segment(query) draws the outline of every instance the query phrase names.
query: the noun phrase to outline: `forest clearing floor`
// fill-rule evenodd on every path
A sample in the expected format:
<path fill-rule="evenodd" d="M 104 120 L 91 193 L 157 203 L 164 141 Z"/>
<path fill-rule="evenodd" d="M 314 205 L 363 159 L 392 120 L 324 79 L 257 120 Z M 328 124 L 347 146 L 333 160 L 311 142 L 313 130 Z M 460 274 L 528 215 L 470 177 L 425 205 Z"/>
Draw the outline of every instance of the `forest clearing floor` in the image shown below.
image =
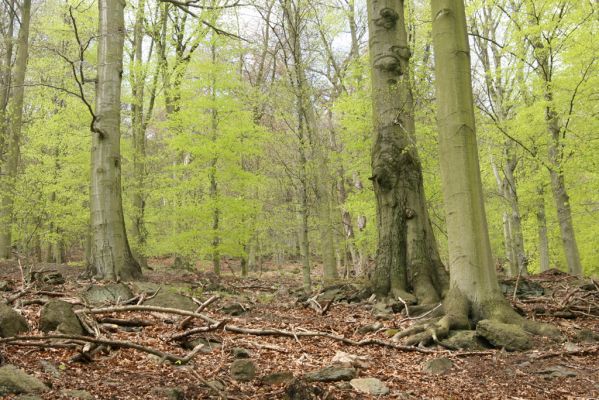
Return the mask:
<path fill-rule="evenodd" d="M 187 363 L 171 363 L 142 351 L 123 347 L 97 352 L 86 362 L 74 361 L 82 347 L 80 341 L 63 339 L 52 342 L 72 347 L 55 347 L 48 342 L 0 343 L 2 365 L 11 364 L 40 379 L 50 389 L 38 395 L 20 398 L 62 399 L 69 398 L 112 399 L 365 399 L 599 399 L 599 287 L 590 279 L 582 280 L 554 271 L 518 281 L 519 297 L 513 297 L 514 280 L 505 284 L 508 299 L 525 316 L 556 325 L 565 337 L 563 342 L 534 337 L 534 348 L 524 352 L 509 352 L 499 349 L 476 351 L 450 351 L 440 346 L 414 351 L 381 345 L 390 342 L 389 329 L 405 329 L 416 321 L 399 313 L 374 317 L 372 303 L 367 300 L 353 303 L 316 300 L 309 302 L 298 301 L 298 290 L 301 286 L 301 266 L 291 264 L 279 267 L 266 263 L 262 273 L 251 272 L 249 278 L 242 279 L 230 268 L 219 278 L 205 272 L 175 270 L 164 266 L 164 259 L 153 263 L 154 271 L 144 271 L 146 285 L 189 296 L 204 302 L 212 296 L 219 297 L 203 310 L 202 314 L 222 323 L 194 336 L 204 338 L 205 346 Z M 65 283 L 48 284 L 39 279 L 28 284 L 25 292 L 22 270 L 13 262 L 0 265 L 0 280 L 6 281 L 4 299 L 14 299 L 11 305 L 27 318 L 31 331 L 25 335 L 43 335 L 39 330 L 40 311 L 48 299 L 63 299 L 76 305 L 80 293 L 93 282 L 77 278 L 83 270 L 79 267 L 49 264 L 35 266 L 35 271 L 58 272 L 65 278 Z M 199 319 L 191 319 L 186 329 L 180 326 L 185 316 L 145 310 L 94 314 L 95 318 L 111 317 L 123 320 L 144 320 L 148 326 L 120 328 L 112 324 L 101 325 L 101 338 L 135 343 L 167 353 L 183 356 L 190 353 L 171 338 L 191 328 L 205 327 L 210 324 Z M 384 395 L 370 395 L 357 391 L 348 381 L 316 382 L 296 379 L 330 365 L 337 352 L 349 353 L 349 368 L 359 378 L 378 378 L 390 391 Z M 290 336 L 242 334 L 227 330 L 227 326 L 261 329 L 271 328 L 294 333 Z M 352 345 L 331 337 L 304 337 L 305 331 L 317 331 L 354 340 L 377 339 L 363 345 Z M 437 358 L 445 358 L 441 371 L 430 372 L 425 364 Z M 248 381 L 233 378 L 232 363 L 236 365 L 250 375 Z M 248 359 L 255 367 L 255 377 L 248 369 Z M 7 400 L 20 397 L 8 394 Z"/>

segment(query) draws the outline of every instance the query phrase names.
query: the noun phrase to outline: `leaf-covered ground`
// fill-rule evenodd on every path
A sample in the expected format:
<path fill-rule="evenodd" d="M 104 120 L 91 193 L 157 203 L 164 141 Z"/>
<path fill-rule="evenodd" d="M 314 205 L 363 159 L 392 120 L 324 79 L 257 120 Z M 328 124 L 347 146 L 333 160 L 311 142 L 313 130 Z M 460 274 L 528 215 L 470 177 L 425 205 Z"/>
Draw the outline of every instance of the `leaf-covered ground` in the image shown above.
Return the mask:
<path fill-rule="evenodd" d="M 338 351 L 363 356 L 366 361 L 358 371 L 358 376 L 379 378 L 390 390 L 388 395 L 376 397 L 359 393 L 346 382 L 312 383 L 316 399 L 361 399 L 378 398 L 401 399 L 495 399 L 554 399 L 599 398 L 599 342 L 581 341 L 580 332 L 586 329 L 599 334 L 599 319 L 596 315 L 599 291 L 590 280 L 582 282 L 563 274 L 553 273 L 518 283 L 519 287 L 542 285 L 545 294 L 531 294 L 514 299 L 509 288 L 509 297 L 518 309 L 530 317 L 553 323 L 561 329 L 566 341 L 558 343 L 536 337 L 533 350 L 519 353 L 491 350 L 467 353 L 436 347 L 429 353 L 396 349 L 374 344 L 355 347 L 330 338 L 262 336 L 235 333 L 220 329 L 202 334 L 204 338 L 221 344 L 208 353 L 200 353 L 187 365 L 170 364 L 144 352 L 120 348 L 94 354 L 90 362 L 73 361 L 79 349 L 0 344 L 0 352 L 3 364 L 12 364 L 43 380 L 52 390 L 39 396 L 44 399 L 68 399 L 65 389 L 85 390 L 97 399 L 151 399 L 155 398 L 216 399 L 284 399 L 289 384 L 269 385 L 260 379 L 271 373 L 289 371 L 297 378 L 328 365 Z M 334 302 L 323 317 L 315 307 L 307 307 L 297 301 L 297 289 L 300 285 L 299 265 L 287 265 L 283 267 L 266 266 L 262 274 L 252 273 L 249 279 L 241 279 L 229 269 L 220 281 L 203 272 L 176 271 L 155 265 L 155 270 L 144 272 L 148 281 L 204 301 L 214 294 L 221 297 L 202 312 L 218 321 L 227 320 L 227 324 L 258 329 L 275 328 L 293 332 L 320 331 L 358 341 L 370 338 L 388 342 L 387 329 L 408 327 L 412 322 L 399 313 L 382 320 L 374 319 L 369 302 L 355 303 Z M 121 329 L 103 332 L 102 337 L 136 343 L 168 353 L 183 355 L 188 353 L 169 338 L 183 331 L 178 325 L 184 317 L 144 311 L 110 314 L 115 318 L 148 320 L 152 325 L 128 332 Z M 32 329 L 29 335 L 38 334 L 39 315 L 44 299 L 64 297 L 76 303 L 77 294 L 90 284 L 90 280 L 78 280 L 81 269 L 70 266 L 42 265 L 34 269 L 55 269 L 66 277 L 66 283 L 57 285 L 33 283 L 13 305 L 27 318 Z M 250 382 L 239 382 L 231 378 L 232 348 L 248 349 L 256 368 L 256 377 Z M 5 299 L 14 296 L 23 286 L 21 271 L 16 264 L 2 264 L 0 279 L 8 281 L 12 289 L 2 294 Z M 449 371 L 438 375 L 425 372 L 421 366 L 426 360 L 447 357 L 454 363 Z M 239 316 L 225 315 L 220 308 L 237 302 L 247 311 Z M 378 331 L 362 334 L 357 329 L 378 322 L 384 324 Z M 205 322 L 194 319 L 186 329 L 207 326 Z"/>

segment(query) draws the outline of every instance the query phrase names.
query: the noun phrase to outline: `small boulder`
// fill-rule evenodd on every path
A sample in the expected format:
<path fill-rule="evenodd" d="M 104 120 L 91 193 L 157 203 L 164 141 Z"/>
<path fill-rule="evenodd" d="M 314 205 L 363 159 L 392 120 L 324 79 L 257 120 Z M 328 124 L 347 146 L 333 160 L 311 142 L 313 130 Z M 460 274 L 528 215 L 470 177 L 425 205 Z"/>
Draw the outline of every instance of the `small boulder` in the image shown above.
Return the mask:
<path fill-rule="evenodd" d="M 49 389 L 44 383 L 37 378 L 27 374 L 22 370 L 12 365 L 6 365 L 0 368 L 0 396 L 4 396 L 10 394 L 22 394 L 39 393 L 48 391 Z"/>
<path fill-rule="evenodd" d="M 156 296 L 144 302 L 144 305 L 167 308 L 173 308 L 193 312 L 199 307 L 191 298 L 177 293 L 171 292 L 165 290 L 161 290 Z"/>
<path fill-rule="evenodd" d="M 155 398 L 171 400 L 184 400 L 185 398 L 184 392 L 181 388 L 177 387 L 157 387 L 152 390 L 152 394 Z"/>
<path fill-rule="evenodd" d="M 378 330 L 383 328 L 383 324 L 379 322 L 376 322 L 376 323 L 368 325 L 362 326 L 358 328 L 357 333 L 361 334 L 365 334 L 378 331 Z"/>
<path fill-rule="evenodd" d="M 441 358 L 436 358 L 428 360 L 421 364 L 422 370 L 427 373 L 432 374 L 438 375 L 443 374 L 450 370 L 453 366 L 453 362 L 449 359 L 445 357 L 439 357 Z"/>
<path fill-rule="evenodd" d="M 59 300 L 50 300 L 42 309 L 40 315 L 40 330 L 44 332 L 57 331 L 66 334 L 82 335 L 84 331 L 78 318 L 73 310 L 73 306 L 69 303 Z"/>
<path fill-rule="evenodd" d="M 249 350 L 242 348 L 233 348 L 231 352 L 236 359 L 247 359 L 251 357 L 251 354 Z"/>
<path fill-rule="evenodd" d="M 233 316 L 238 316 L 243 314 L 247 312 L 248 309 L 239 303 L 232 303 L 221 307 L 220 311 L 224 313 L 225 314 Z"/>
<path fill-rule="evenodd" d="M 305 381 L 300 379 L 295 379 L 285 388 L 285 400 L 313 400 L 320 399 L 324 391 L 317 386 L 311 385 Z"/>
<path fill-rule="evenodd" d="M 595 332 L 589 329 L 583 329 L 576 332 L 574 339 L 576 342 L 589 343 L 595 343 L 599 342 L 599 332 Z"/>
<path fill-rule="evenodd" d="M 532 341 L 530 335 L 523 330 L 520 326 L 516 325 L 502 323 L 492 320 L 482 320 L 477 323 L 476 331 L 478 335 L 484 338 L 495 347 L 504 348 L 508 351 L 522 351 L 530 349 L 532 346 Z"/>
<path fill-rule="evenodd" d="M 441 341 L 441 344 L 446 347 L 453 350 L 471 350 L 475 351 L 480 350 L 484 350 L 486 347 L 482 340 L 475 331 L 469 330 L 460 330 L 458 331 L 452 331 L 447 338 Z"/>
<path fill-rule="evenodd" d="M 274 385 L 285 384 L 292 381 L 294 377 L 292 372 L 288 371 L 284 371 L 280 372 L 277 372 L 266 375 L 261 378 L 262 383 L 268 385 Z"/>
<path fill-rule="evenodd" d="M 135 297 L 127 285 L 120 283 L 111 283 L 106 285 L 92 285 L 83 291 L 80 296 L 84 302 L 92 306 L 101 306 L 125 301 Z"/>
<path fill-rule="evenodd" d="M 12 289 L 12 284 L 8 281 L 4 280 L 0 280 L 0 291 L 11 291 Z"/>
<path fill-rule="evenodd" d="M 11 307 L 7 305 L 0 303 L 0 337 L 10 337 L 29 330 L 29 326 L 26 319 Z"/>
<path fill-rule="evenodd" d="M 231 364 L 230 369 L 230 373 L 233 379 L 238 381 L 245 382 L 253 380 L 255 376 L 256 372 L 256 368 L 254 364 L 251 360 L 247 359 L 237 359 Z"/>
<path fill-rule="evenodd" d="M 353 368 L 333 366 L 328 366 L 319 370 L 311 372 L 305 375 L 306 380 L 310 381 L 327 382 L 344 381 L 348 381 L 355 378 L 357 374 L 357 370 Z"/>
<path fill-rule="evenodd" d="M 206 354 L 219 349 L 223 346 L 221 343 L 213 339 L 199 338 L 189 341 L 183 342 L 182 347 L 188 350 L 190 350 L 203 343 L 204 347 L 200 349 L 200 352 Z"/>
<path fill-rule="evenodd" d="M 352 379 L 349 384 L 357 391 L 363 393 L 376 396 L 385 395 L 389 393 L 389 389 L 383 382 L 378 379 L 374 378 L 360 378 L 356 379 Z"/>

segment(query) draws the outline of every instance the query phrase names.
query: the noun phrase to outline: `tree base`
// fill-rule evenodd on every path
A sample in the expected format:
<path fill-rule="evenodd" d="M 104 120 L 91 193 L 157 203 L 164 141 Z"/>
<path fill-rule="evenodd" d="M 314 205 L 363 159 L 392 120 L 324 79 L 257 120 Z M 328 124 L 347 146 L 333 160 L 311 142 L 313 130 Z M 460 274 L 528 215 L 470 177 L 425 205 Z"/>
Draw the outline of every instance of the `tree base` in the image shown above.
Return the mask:
<path fill-rule="evenodd" d="M 525 319 L 515 311 L 502 296 L 479 304 L 474 304 L 470 301 L 458 290 L 452 288 L 443 301 L 443 315 L 430 321 L 424 322 L 398 333 L 393 337 L 393 341 L 403 341 L 408 345 L 427 346 L 435 343 L 442 345 L 441 340 L 449 336 L 452 330 L 471 330 L 476 329 L 477 334 L 487 340 L 491 346 L 504 348 L 508 350 L 525 350 L 531 346 L 530 335 L 544 336 L 558 341 L 562 336 L 559 330 L 551 325 Z"/>

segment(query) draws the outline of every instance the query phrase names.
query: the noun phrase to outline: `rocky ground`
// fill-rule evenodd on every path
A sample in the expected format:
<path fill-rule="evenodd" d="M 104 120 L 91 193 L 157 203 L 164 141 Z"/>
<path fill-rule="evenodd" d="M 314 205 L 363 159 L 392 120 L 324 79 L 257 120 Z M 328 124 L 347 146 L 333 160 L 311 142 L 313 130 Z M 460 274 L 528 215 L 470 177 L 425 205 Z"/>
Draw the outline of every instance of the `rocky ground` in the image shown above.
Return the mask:
<path fill-rule="evenodd" d="M 377 305 L 355 285 L 344 283 L 320 292 L 318 296 L 307 298 L 300 296 L 300 267 L 292 264 L 282 267 L 266 266 L 263 272 L 242 280 L 232 267 L 221 280 L 205 272 L 173 270 L 159 265 L 146 272 L 144 282 L 103 286 L 89 280 L 77 279 L 82 269 L 66 265 L 36 265 L 31 273 L 13 262 L 0 265 L 0 289 L 6 305 L 0 306 L 0 396 L 9 399 L 297 399 L 493 399 L 582 399 L 599 398 L 599 287 L 591 280 L 582 281 L 556 271 L 524 280 L 503 282 L 504 291 L 519 313 L 556 325 L 564 335 L 560 341 L 541 338 L 522 337 L 522 351 L 510 351 L 513 341 L 496 343 L 482 331 L 462 332 L 437 347 L 423 349 L 406 347 L 391 339 L 395 333 L 425 319 L 401 311 L 401 304 Z"/>

